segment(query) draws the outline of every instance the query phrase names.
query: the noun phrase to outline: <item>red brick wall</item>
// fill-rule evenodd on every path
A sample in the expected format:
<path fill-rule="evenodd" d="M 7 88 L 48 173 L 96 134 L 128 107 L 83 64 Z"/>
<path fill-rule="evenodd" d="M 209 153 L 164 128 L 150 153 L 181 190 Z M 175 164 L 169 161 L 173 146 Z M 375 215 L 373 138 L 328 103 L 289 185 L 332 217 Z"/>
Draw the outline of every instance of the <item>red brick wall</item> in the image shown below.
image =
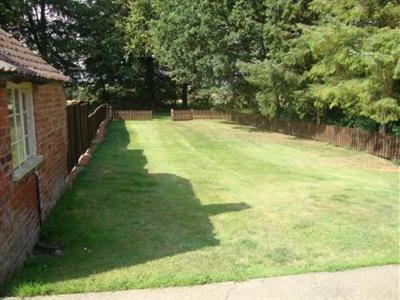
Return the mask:
<path fill-rule="evenodd" d="M 33 95 L 35 118 L 37 152 L 45 158 L 40 170 L 40 184 L 41 200 L 43 211 L 43 217 L 47 216 L 50 209 L 55 203 L 64 187 L 65 179 L 67 175 L 67 145 L 66 102 L 64 91 L 60 85 L 44 85 L 35 87 Z"/>
<path fill-rule="evenodd" d="M 6 278 L 15 268 L 21 264 L 31 250 L 38 237 L 39 223 L 37 194 L 34 174 L 29 174 L 17 183 L 12 182 L 11 147 L 8 114 L 6 103 L 4 86 L 0 85 L 0 282 Z M 60 85 L 50 84 L 46 85 L 34 86 L 33 91 L 34 116 L 35 120 L 37 153 L 45 158 L 39 169 L 40 187 L 40 196 L 43 212 L 43 218 L 47 215 L 50 209 L 56 202 L 64 186 L 64 180 L 67 175 L 66 158 L 67 144 L 65 101 L 65 95 Z"/>

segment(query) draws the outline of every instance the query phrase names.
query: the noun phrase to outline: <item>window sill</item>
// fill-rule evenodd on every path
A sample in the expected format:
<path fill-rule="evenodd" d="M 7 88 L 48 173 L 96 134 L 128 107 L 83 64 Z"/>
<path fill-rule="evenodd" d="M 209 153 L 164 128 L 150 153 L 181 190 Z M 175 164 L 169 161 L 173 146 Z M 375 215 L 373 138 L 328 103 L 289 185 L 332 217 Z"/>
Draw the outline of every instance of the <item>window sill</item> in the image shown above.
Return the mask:
<path fill-rule="evenodd" d="M 43 156 L 36 156 L 29 158 L 24 165 L 13 171 L 12 178 L 13 182 L 17 182 L 24 178 L 24 177 L 30 173 L 40 165 L 43 160 Z"/>

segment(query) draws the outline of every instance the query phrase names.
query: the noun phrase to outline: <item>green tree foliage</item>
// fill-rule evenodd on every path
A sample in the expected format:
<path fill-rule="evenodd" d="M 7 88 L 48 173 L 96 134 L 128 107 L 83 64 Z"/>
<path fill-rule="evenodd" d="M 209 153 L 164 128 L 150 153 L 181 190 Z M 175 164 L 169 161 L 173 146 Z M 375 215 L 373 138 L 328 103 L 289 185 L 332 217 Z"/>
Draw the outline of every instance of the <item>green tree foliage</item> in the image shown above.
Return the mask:
<path fill-rule="evenodd" d="M 307 8 L 310 1 L 264 0 L 265 12 L 265 22 L 263 26 L 264 39 L 268 50 L 266 58 L 262 61 L 240 62 L 238 65 L 248 81 L 257 89 L 256 97 L 260 110 L 263 114 L 271 117 L 275 117 L 301 115 L 310 110 L 308 108 L 300 93 L 296 93 L 302 86 L 302 74 L 310 67 L 310 51 L 306 48 L 299 41 L 301 34 L 301 30 L 298 25 L 310 23 L 314 18 L 313 13 Z"/>
<path fill-rule="evenodd" d="M 313 4 L 313 9 L 321 14 L 321 21 L 316 25 L 304 29 L 303 40 L 308 44 L 315 62 L 306 75 L 310 82 L 307 91 L 310 97 L 315 99 L 315 106 L 331 109 L 337 107 L 350 117 L 365 116 L 381 124 L 386 124 L 392 121 L 396 121 L 400 119 L 399 94 L 395 87 L 396 81 L 396 71 L 400 58 L 400 11 L 392 1 L 337 1 L 333 4 L 326 1 L 316 0 Z M 395 14 L 397 10 L 397 21 Z"/>
<path fill-rule="evenodd" d="M 129 3 L 129 14 L 126 18 L 119 22 L 119 27 L 124 31 L 125 47 L 127 55 L 135 58 L 137 63 L 143 71 L 140 77 L 143 78 L 143 83 L 144 95 L 147 101 L 153 105 L 156 100 L 156 80 L 157 64 L 153 56 L 150 28 L 150 24 L 155 18 L 155 13 L 151 1 L 147 0 L 131 0 Z"/>
<path fill-rule="evenodd" d="M 119 99 L 140 100 L 148 106 L 158 106 L 179 94 L 186 106 L 188 99 L 199 106 L 212 105 L 228 108 L 247 108 L 272 117 L 293 118 L 336 123 L 373 129 L 379 127 L 400 133 L 396 126 L 400 126 L 400 4 L 398 0 L 248 0 L 46 0 L 2 0 L 0 4 L 0 25 L 25 40 L 27 44 L 41 53 L 44 58 L 73 77 L 76 85 L 104 100 Z"/>
<path fill-rule="evenodd" d="M 133 62 L 125 57 L 125 53 L 121 45 L 121 41 L 123 38 L 123 33 L 118 30 L 116 26 L 117 19 L 118 20 L 126 15 L 126 4 L 119 0 L 100 0 L 98 1 L 85 1 L 79 12 L 76 12 L 79 22 L 79 33 L 82 46 L 82 61 L 84 68 L 85 84 L 89 85 L 90 89 L 95 93 L 103 100 L 110 100 L 114 94 L 128 93 L 132 93 L 135 88 L 135 82 L 133 76 L 137 71 Z"/>
<path fill-rule="evenodd" d="M 189 85 L 193 91 L 209 89 L 209 97 L 219 89 L 218 93 L 222 96 L 230 98 L 227 93 L 232 95 L 233 99 L 240 94 L 237 90 L 246 88 L 236 65 L 237 59 L 249 60 L 253 58 L 264 58 L 266 51 L 262 36 L 262 25 L 264 21 L 263 6 L 259 1 L 236 1 L 176 0 L 164 1 L 154 1 L 157 14 L 157 18 L 152 24 L 152 36 L 155 56 L 160 63 L 168 67 L 174 80 L 182 85 Z"/>
<path fill-rule="evenodd" d="M 296 116 L 302 118 L 321 118 L 348 121 L 366 118 L 384 126 L 391 122 L 397 122 L 400 118 L 399 99 L 400 23 L 400 6 L 398 1 L 358 0 L 350 0 L 330 1 L 326 0 L 298 1 L 264 1 L 266 9 L 265 38 L 269 46 L 267 58 L 262 61 L 239 64 L 248 81 L 257 88 L 257 98 L 261 111 L 268 116 Z"/>
<path fill-rule="evenodd" d="M 79 29 L 78 29 L 76 12 L 81 8 L 81 4 L 77 1 L 39 0 L 2 0 L 0 3 L 0 26 L 4 29 L 12 33 L 18 38 L 24 40 L 32 49 L 37 50 L 44 59 L 76 80 L 80 75 L 81 67 L 79 63 L 80 57 Z"/>
<path fill-rule="evenodd" d="M 147 67 L 149 63 L 149 56 L 143 55 L 142 49 L 136 48 L 132 51 L 126 47 L 127 35 L 124 26 L 130 23 L 130 12 L 134 11 L 130 3 L 124 0 L 61 0 L 2 0 L 0 4 L 0 26 L 28 44 L 33 49 L 38 51 L 45 60 L 73 78 L 69 85 L 68 91 L 71 97 L 82 97 L 86 99 L 96 98 L 103 101 L 110 101 L 114 99 L 137 100 L 141 103 L 151 102 L 156 98 L 155 94 L 173 94 L 171 82 L 167 76 L 158 74 L 154 69 L 155 62 L 150 61 L 151 68 Z M 147 78 L 151 78 L 149 86 Z M 146 7 L 142 12 L 147 13 Z"/>

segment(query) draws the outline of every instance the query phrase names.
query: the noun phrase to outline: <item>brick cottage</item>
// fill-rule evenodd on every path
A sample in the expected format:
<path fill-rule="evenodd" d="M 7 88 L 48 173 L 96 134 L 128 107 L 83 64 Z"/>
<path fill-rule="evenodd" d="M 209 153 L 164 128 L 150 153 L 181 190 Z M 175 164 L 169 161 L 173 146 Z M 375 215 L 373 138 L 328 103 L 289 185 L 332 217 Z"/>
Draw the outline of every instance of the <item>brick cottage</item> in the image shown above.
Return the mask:
<path fill-rule="evenodd" d="M 39 228 L 41 223 L 62 192 L 67 174 L 66 158 L 67 153 L 66 110 L 65 111 L 66 100 L 62 85 L 68 78 L 60 73 L 46 62 L 7 33 L 0 29 L 0 284 L 23 262 L 37 241 Z"/>

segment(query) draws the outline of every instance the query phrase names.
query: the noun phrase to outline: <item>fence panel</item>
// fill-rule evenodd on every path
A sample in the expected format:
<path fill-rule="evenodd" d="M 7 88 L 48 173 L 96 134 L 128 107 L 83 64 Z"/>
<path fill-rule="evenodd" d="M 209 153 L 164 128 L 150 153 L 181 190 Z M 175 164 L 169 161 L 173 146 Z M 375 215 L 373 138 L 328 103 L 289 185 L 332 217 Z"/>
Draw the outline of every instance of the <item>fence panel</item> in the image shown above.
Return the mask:
<path fill-rule="evenodd" d="M 112 116 L 112 120 L 152 120 L 153 118 L 153 111 L 151 110 L 112 110 L 111 114 Z"/>
<path fill-rule="evenodd" d="M 242 124 L 256 127 L 302 138 L 325 142 L 338 146 L 367 152 L 371 154 L 389 159 L 400 160 L 400 138 L 392 136 L 383 136 L 377 133 L 372 133 L 358 129 L 329 125 L 318 125 L 308 122 L 290 121 L 274 119 L 270 119 L 259 115 L 239 113 L 236 112 L 231 115 L 233 121 Z"/>
<path fill-rule="evenodd" d="M 66 106 L 67 118 L 68 144 L 67 159 L 68 170 L 71 171 L 73 167 L 77 164 L 80 156 L 90 147 L 91 143 L 95 136 L 98 128 L 102 121 L 106 120 L 107 113 L 107 109 L 106 105 L 101 105 L 96 108 L 94 112 L 88 115 L 89 108 L 87 104 L 83 103 L 73 103 Z"/>
<path fill-rule="evenodd" d="M 192 110 L 177 110 L 171 109 L 171 117 L 173 121 L 179 121 L 194 120 L 194 115 Z"/>
<path fill-rule="evenodd" d="M 212 110 L 177 110 L 171 109 L 171 116 L 172 120 L 177 121 L 197 120 L 204 119 L 219 119 L 230 120 L 231 118 L 231 114 L 229 113 L 220 112 Z"/>
<path fill-rule="evenodd" d="M 78 160 L 77 151 L 77 139 L 76 132 L 75 111 L 75 105 L 67 105 L 66 109 L 67 113 L 67 130 L 68 134 L 67 136 L 68 140 L 67 149 L 67 162 L 68 170 L 70 171 L 75 164 L 73 163 Z"/>

